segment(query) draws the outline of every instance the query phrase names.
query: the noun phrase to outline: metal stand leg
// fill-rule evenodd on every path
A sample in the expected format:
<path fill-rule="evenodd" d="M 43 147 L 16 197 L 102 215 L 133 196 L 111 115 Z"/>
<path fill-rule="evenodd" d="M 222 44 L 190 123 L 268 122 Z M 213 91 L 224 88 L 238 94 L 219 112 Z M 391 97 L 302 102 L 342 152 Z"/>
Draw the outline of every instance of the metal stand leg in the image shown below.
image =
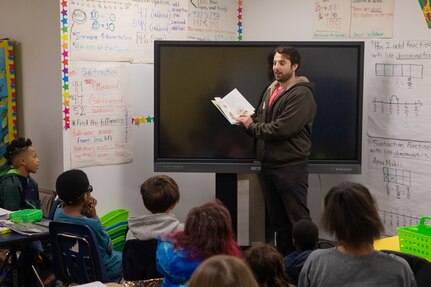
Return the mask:
<path fill-rule="evenodd" d="M 37 272 L 36 267 L 35 269 L 34 265 L 32 265 L 32 269 L 38 283 L 41 287 L 44 287 L 44 285 L 38 273 Z"/>

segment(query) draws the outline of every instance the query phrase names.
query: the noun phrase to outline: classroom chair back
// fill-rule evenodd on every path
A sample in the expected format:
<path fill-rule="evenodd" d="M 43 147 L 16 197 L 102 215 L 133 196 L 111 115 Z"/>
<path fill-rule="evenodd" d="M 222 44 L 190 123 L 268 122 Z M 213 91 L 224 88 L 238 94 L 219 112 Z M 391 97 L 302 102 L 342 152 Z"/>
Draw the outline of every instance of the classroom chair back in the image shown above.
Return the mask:
<path fill-rule="evenodd" d="M 88 226 L 84 225 L 52 221 L 49 226 L 50 234 L 50 240 L 52 247 L 53 270 L 56 278 L 66 284 L 83 284 L 96 281 L 100 281 L 104 283 L 109 281 L 94 234 Z"/>

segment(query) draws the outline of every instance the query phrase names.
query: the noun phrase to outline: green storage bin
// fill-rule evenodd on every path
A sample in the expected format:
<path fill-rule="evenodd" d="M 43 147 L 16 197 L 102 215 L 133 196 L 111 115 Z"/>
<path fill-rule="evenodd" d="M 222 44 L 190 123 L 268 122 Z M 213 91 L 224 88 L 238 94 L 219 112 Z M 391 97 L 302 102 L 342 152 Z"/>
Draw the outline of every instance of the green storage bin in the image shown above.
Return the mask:
<path fill-rule="evenodd" d="M 10 213 L 9 218 L 12 222 L 17 223 L 37 222 L 42 220 L 43 213 L 42 210 L 38 209 L 25 209 Z"/>
<path fill-rule="evenodd" d="M 128 221 L 128 219 L 129 211 L 124 209 L 118 209 L 109 212 L 100 218 L 100 221 L 105 228 L 107 228 L 120 222 L 124 221 Z"/>
<path fill-rule="evenodd" d="M 425 224 L 425 220 L 431 220 L 431 217 L 425 216 L 421 218 L 419 225 L 402 227 L 397 228 L 398 232 L 399 240 L 400 251 L 431 260 L 431 225 Z"/>
<path fill-rule="evenodd" d="M 125 242 L 125 236 L 120 236 L 112 240 L 114 250 L 122 252 L 124 248 Z"/>
<path fill-rule="evenodd" d="M 128 221 L 124 221 L 120 222 L 105 229 L 110 238 L 112 239 L 116 238 L 120 236 L 125 236 L 126 231 L 128 227 Z"/>

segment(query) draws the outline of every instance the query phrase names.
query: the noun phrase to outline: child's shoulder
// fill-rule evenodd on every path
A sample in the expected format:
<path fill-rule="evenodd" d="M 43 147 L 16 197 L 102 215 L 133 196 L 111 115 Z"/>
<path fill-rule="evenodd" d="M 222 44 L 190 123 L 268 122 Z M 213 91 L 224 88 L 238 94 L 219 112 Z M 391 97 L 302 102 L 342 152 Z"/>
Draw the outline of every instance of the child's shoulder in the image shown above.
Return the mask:
<path fill-rule="evenodd" d="M 0 184 L 4 185 L 5 184 L 16 184 L 20 182 L 19 178 L 20 176 L 16 169 L 9 168 L 8 170 L 4 171 L 0 171 Z"/>

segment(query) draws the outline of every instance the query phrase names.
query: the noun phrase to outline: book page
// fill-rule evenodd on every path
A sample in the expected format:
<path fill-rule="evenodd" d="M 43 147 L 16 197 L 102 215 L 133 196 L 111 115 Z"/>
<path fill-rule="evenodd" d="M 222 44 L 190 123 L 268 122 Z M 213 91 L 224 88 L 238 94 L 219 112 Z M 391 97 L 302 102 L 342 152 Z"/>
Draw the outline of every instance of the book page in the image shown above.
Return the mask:
<path fill-rule="evenodd" d="M 235 118 L 241 115 L 247 115 L 251 116 L 254 112 L 254 108 L 244 97 L 236 88 L 233 90 L 222 99 L 223 101 L 229 108 L 235 117 Z"/>
<path fill-rule="evenodd" d="M 224 98 L 216 97 L 212 101 L 214 105 L 215 105 L 231 124 L 236 124 L 236 118 L 242 115 L 247 115 L 251 116 L 254 112 L 254 108 L 243 96 L 236 88 L 227 94 Z"/>
<path fill-rule="evenodd" d="M 236 124 L 235 115 L 231 109 L 221 98 L 217 97 L 216 96 L 212 102 L 220 111 L 231 124 Z"/>

